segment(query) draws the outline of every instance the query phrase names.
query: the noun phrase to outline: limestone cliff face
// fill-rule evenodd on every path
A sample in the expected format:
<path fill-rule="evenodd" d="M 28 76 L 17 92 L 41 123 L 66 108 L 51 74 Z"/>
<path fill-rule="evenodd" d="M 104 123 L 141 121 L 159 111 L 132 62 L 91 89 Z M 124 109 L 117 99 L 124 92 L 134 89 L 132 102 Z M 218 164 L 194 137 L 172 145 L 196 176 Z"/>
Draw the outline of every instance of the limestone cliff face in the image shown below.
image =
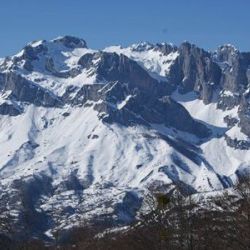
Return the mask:
<path fill-rule="evenodd" d="M 87 49 L 87 44 L 83 39 L 67 36 L 55 39 L 51 42 L 41 41 L 36 44 L 32 43 L 25 46 L 21 53 L 11 58 L 6 58 L 0 66 L 0 88 L 2 93 L 11 102 L 0 105 L 1 114 L 18 115 L 23 110 L 22 103 L 28 103 L 40 106 L 50 107 L 68 105 L 83 105 L 88 101 L 96 101 L 101 100 L 105 102 L 96 106 L 99 110 L 104 109 L 117 117 L 125 124 L 133 124 L 125 120 L 131 116 L 132 108 L 129 116 L 127 108 L 132 106 L 126 106 L 126 112 L 122 109 L 113 110 L 110 103 L 114 105 L 125 100 L 127 96 L 132 96 L 131 100 L 140 106 L 151 105 L 148 109 L 151 114 L 147 116 L 150 122 L 154 120 L 168 122 L 163 119 L 164 109 L 160 112 L 162 117 L 152 118 L 155 111 L 159 105 L 172 106 L 172 102 L 163 104 L 160 98 L 171 95 L 175 90 L 183 94 L 194 91 L 205 104 L 216 102 L 219 109 L 227 110 L 239 106 L 239 125 L 244 133 L 249 136 L 249 102 L 248 94 L 250 79 L 250 53 L 241 53 L 231 45 L 220 46 L 215 53 L 208 52 L 194 45 L 187 42 L 182 43 L 179 47 L 165 43 L 161 44 L 151 44 L 145 43 L 132 47 L 131 52 L 136 53 L 145 53 L 149 51 L 159 52 L 163 56 L 167 56 L 173 53 L 178 53 L 177 57 L 173 60 L 169 68 L 169 72 L 161 80 L 153 78 L 143 66 L 131 57 L 122 54 L 100 51 L 85 53 L 78 59 L 74 67 L 66 67 L 60 70 L 60 57 L 56 59 L 51 48 L 56 48 L 57 53 L 62 49 L 69 51 L 77 49 Z M 21 68 L 30 75 L 37 70 L 37 66 L 46 79 L 46 75 L 50 75 L 62 81 L 71 81 L 87 71 L 87 77 L 95 77 L 95 84 L 84 84 L 80 87 L 69 85 L 65 86 L 63 93 L 59 94 L 48 88 L 40 85 L 40 81 L 27 79 L 21 72 Z M 126 116 L 121 119 L 121 113 Z M 186 130 L 185 123 L 182 129 Z M 14 106 L 13 101 L 18 102 Z M 106 87 L 101 86 L 104 82 Z M 153 101 L 155 107 L 151 106 Z"/>

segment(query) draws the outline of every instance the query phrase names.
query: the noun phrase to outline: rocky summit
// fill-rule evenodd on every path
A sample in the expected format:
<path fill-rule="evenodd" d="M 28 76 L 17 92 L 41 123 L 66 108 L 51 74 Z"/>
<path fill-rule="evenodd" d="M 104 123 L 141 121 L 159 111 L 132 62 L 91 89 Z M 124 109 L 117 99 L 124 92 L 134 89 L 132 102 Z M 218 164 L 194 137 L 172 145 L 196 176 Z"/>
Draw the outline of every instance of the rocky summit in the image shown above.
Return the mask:
<path fill-rule="evenodd" d="M 125 225 L 133 220 L 141 206 L 144 194 L 149 189 L 163 188 L 168 193 L 177 185 L 187 194 L 220 191 L 235 184 L 239 178 L 250 173 L 250 52 L 241 52 L 231 45 L 220 46 L 215 52 L 207 51 L 185 41 L 179 46 L 165 43 L 157 44 L 143 43 L 135 44 L 128 47 L 112 46 L 97 51 L 89 48 L 84 40 L 69 36 L 63 36 L 50 41 L 36 41 L 28 44 L 16 55 L 0 59 L 0 181 L 1 211 L 11 211 L 21 229 L 25 221 L 24 211 L 28 211 L 33 220 L 32 226 L 27 234 L 41 237 L 50 237 L 54 227 L 66 228 L 69 224 L 76 225 L 80 221 L 97 222 L 104 221 L 113 225 Z"/>

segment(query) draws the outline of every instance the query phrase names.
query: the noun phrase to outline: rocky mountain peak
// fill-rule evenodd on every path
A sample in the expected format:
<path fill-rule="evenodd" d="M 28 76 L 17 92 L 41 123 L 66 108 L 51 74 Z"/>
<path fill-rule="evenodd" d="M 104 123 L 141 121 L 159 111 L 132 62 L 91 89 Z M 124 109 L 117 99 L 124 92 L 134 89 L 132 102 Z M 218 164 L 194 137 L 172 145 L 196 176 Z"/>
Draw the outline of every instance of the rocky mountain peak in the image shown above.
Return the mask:
<path fill-rule="evenodd" d="M 133 51 L 135 51 L 140 52 L 149 50 L 155 47 L 154 46 L 152 43 L 148 42 L 142 42 L 140 43 L 131 45 L 132 52 Z"/>
<path fill-rule="evenodd" d="M 70 36 L 66 35 L 66 36 L 59 37 L 53 40 L 51 40 L 55 43 L 60 43 L 64 45 L 66 47 L 71 49 L 80 48 L 87 48 L 87 44 L 85 40 L 72 36 Z"/>
<path fill-rule="evenodd" d="M 165 55 L 169 55 L 171 53 L 176 52 L 178 51 L 178 47 L 172 44 L 166 43 L 156 43 L 156 46 L 155 44 L 154 49 L 160 51 Z"/>

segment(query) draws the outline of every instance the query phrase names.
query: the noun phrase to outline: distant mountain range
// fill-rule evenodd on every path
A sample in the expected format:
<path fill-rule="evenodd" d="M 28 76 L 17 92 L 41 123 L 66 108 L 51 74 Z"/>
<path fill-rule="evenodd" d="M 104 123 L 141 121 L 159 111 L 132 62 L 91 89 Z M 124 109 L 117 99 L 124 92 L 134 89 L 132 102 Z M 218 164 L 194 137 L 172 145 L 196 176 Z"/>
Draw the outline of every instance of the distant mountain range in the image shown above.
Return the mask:
<path fill-rule="evenodd" d="M 212 192 L 230 187 L 242 176 L 250 174 L 250 52 L 241 52 L 231 45 L 223 45 L 213 52 L 209 52 L 185 41 L 179 47 L 164 43 L 158 44 L 142 43 L 123 48 L 119 46 L 113 46 L 100 50 L 89 49 L 85 41 L 75 37 L 65 36 L 49 41 L 36 41 L 27 45 L 16 55 L 0 59 L 0 208 L 11 211 L 21 226 L 25 223 L 23 213 L 28 210 L 34 220 L 29 234 L 50 236 L 57 222 L 63 227 L 76 224 L 81 220 L 105 220 L 112 224 L 123 225 L 132 221 L 140 208 L 145 190 L 161 188 L 168 192 L 180 185 L 186 194 L 201 192 Z"/>

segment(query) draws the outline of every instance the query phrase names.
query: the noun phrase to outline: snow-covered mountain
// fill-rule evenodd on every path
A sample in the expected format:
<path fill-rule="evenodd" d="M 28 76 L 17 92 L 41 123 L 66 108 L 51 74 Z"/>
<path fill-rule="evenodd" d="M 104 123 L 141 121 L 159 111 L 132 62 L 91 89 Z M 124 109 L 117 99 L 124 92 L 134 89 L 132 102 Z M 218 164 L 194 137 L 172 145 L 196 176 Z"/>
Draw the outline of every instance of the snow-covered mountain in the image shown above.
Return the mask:
<path fill-rule="evenodd" d="M 179 184 L 185 193 L 206 192 L 220 190 L 232 186 L 240 175 L 250 174 L 250 53 L 241 53 L 231 45 L 223 45 L 214 52 L 208 52 L 184 41 L 179 47 L 169 44 L 155 44 L 143 43 L 124 48 L 120 46 L 112 46 L 99 51 L 89 49 L 85 41 L 74 37 L 66 36 L 49 41 L 37 41 L 29 44 L 18 54 L 0 60 L 0 172 L 1 206 L 10 211 L 23 223 L 23 214 L 28 210 L 36 219 L 30 230 L 35 234 L 45 233 L 49 234 L 58 222 L 63 226 L 79 222 L 79 218 L 101 220 L 106 220 L 112 223 L 126 223 L 132 220 L 140 207 L 144 191 L 150 188 L 164 187 L 167 191 Z"/>

